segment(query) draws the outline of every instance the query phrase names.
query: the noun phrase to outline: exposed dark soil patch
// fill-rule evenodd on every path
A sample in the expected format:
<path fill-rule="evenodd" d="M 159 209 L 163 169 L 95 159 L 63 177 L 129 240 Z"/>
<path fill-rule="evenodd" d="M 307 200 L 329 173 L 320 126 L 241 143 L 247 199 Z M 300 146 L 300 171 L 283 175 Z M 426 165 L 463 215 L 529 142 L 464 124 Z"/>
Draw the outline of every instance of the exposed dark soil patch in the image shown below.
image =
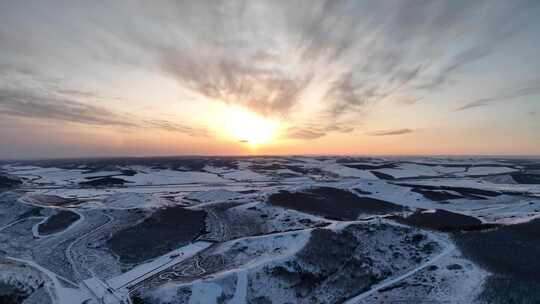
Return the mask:
<path fill-rule="evenodd" d="M 371 192 L 363 190 L 356 188 L 351 190 L 360 195 L 368 195 L 372 194 Z"/>
<path fill-rule="evenodd" d="M 51 216 L 43 223 L 38 226 L 38 232 L 43 235 L 46 235 L 56 233 L 62 231 L 67 228 L 73 223 L 77 221 L 81 217 L 76 213 L 71 211 L 63 210 Z"/>
<path fill-rule="evenodd" d="M 403 184 L 395 184 L 401 186 L 410 187 L 414 189 L 410 191 L 412 191 L 420 193 L 430 191 L 451 191 L 456 192 L 462 196 L 458 198 L 481 199 L 486 199 L 486 197 L 495 197 L 504 194 L 500 192 L 495 191 L 472 188 L 464 187 L 440 186 L 425 185 Z"/>
<path fill-rule="evenodd" d="M 177 159 L 167 166 L 171 169 L 179 171 L 204 171 L 204 166 L 210 166 L 222 168 L 233 169 L 237 169 L 238 167 L 236 161 L 232 159 L 222 158 L 187 158 L 183 159 Z"/>
<path fill-rule="evenodd" d="M 503 226 L 497 229 L 483 232 L 453 233 L 453 238 L 465 256 L 494 274 L 489 279 L 480 297 L 488 303 L 540 303 L 540 247 L 540 220 L 535 220 L 528 223 L 507 226 Z"/>
<path fill-rule="evenodd" d="M 513 165 L 509 164 L 487 163 L 481 163 L 475 164 L 474 162 L 470 163 L 434 163 L 424 162 L 406 161 L 400 162 L 404 164 L 406 163 L 419 165 L 433 167 L 437 167 L 458 168 L 464 168 L 465 170 L 469 170 L 470 168 L 477 167 L 513 167 Z"/>
<path fill-rule="evenodd" d="M 324 175 L 328 173 L 319 168 L 308 168 L 300 166 L 288 164 L 274 163 L 268 164 L 254 164 L 250 166 L 250 169 L 257 171 L 264 171 L 289 170 L 295 173 L 305 175 Z"/>
<path fill-rule="evenodd" d="M 0 189 L 9 188 L 17 186 L 23 183 L 19 180 L 18 179 L 12 178 L 8 176 L 2 175 L 0 175 Z"/>
<path fill-rule="evenodd" d="M 278 163 L 271 163 L 267 164 L 254 164 L 250 166 L 250 170 L 251 169 L 255 171 L 263 170 L 266 171 L 271 171 L 278 170 L 287 169 L 287 165 L 285 165 Z"/>
<path fill-rule="evenodd" d="M 137 174 L 138 172 L 134 170 L 128 169 L 124 170 L 121 170 L 121 173 L 117 174 L 104 175 L 98 176 L 93 176 L 85 177 L 86 180 L 93 180 L 97 179 L 114 177 L 119 176 L 133 176 Z M 87 172 L 90 173 L 92 172 Z"/>
<path fill-rule="evenodd" d="M 540 184 L 540 174 L 532 174 L 518 173 L 514 173 L 510 175 L 512 176 L 512 177 L 517 183 L 524 184 Z"/>
<path fill-rule="evenodd" d="M 362 197 L 345 190 L 329 187 L 311 188 L 301 192 L 281 191 L 268 197 L 271 204 L 321 216 L 329 219 L 346 220 L 356 220 L 360 214 L 384 214 L 403 210 L 402 206 L 381 200 L 368 197 Z"/>
<path fill-rule="evenodd" d="M 129 169 L 125 169 L 127 170 L 121 170 L 121 174 L 119 175 L 128 176 L 133 176 L 137 174 L 137 171 Z"/>
<path fill-rule="evenodd" d="M 341 157 L 343 158 L 338 158 L 336 161 L 336 163 L 342 164 L 355 163 L 360 163 L 365 162 L 363 163 L 370 162 L 374 162 L 381 161 L 380 159 L 368 157 Z"/>
<path fill-rule="evenodd" d="M 473 164 L 462 164 L 442 163 L 427 163 L 421 162 L 406 161 L 400 163 L 406 163 L 424 166 L 434 167 L 438 167 L 459 168 L 463 168 L 467 169 L 474 166 Z M 495 165 L 498 166 L 504 166 L 502 165 Z"/>
<path fill-rule="evenodd" d="M 388 174 L 383 173 L 376 171 L 369 171 L 373 174 L 378 178 L 384 180 L 394 180 L 396 179 L 392 176 Z"/>
<path fill-rule="evenodd" d="M 523 166 L 524 170 L 528 171 L 539 170 L 540 170 L 540 163 L 537 159 L 536 161 L 532 161 L 521 163 L 519 164 Z"/>
<path fill-rule="evenodd" d="M 84 187 L 95 187 L 114 186 L 121 186 L 129 182 L 125 180 L 120 178 L 112 177 L 100 177 L 102 178 L 98 178 L 83 182 L 81 182 L 78 184 Z"/>
<path fill-rule="evenodd" d="M 368 170 L 387 169 L 398 168 L 398 166 L 394 163 L 388 163 L 386 164 L 382 164 L 378 165 L 374 164 L 351 164 L 345 165 L 346 167 L 363 170 Z"/>
<path fill-rule="evenodd" d="M 446 268 L 449 270 L 462 270 L 463 268 L 463 266 L 459 264 L 450 264 L 449 266 L 448 264 Z"/>
<path fill-rule="evenodd" d="M 159 169 L 169 169 L 183 171 L 203 171 L 205 165 L 224 168 L 234 169 L 238 169 L 237 161 L 240 157 L 236 158 L 230 157 L 184 157 L 129 157 L 107 158 L 82 158 L 29 161 L 17 162 L 22 165 L 33 165 L 46 168 L 51 167 L 66 169 L 81 169 L 81 164 L 84 164 L 85 173 L 91 173 L 123 170 L 121 175 L 130 176 L 137 173 L 133 170 L 123 169 L 127 166 L 136 165 Z"/>
<path fill-rule="evenodd" d="M 107 242 L 107 246 L 120 258 L 120 262 L 128 264 L 140 263 L 153 258 L 157 257 L 189 243 L 203 233 L 205 228 L 205 221 L 206 212 L 189 210 L 178 206 L 174 206 L 158 210 L 139 224 L 118 232 L 111 237 Z"/>
<path fill-rule="evenodd" d="M 455 231 L 464 230 L 468 231 L 483 230 L 495 227 L 498 225 L 488 224 L 483 224 L 479 219 L 469 216 L 440 209 L 438 209 L 433 212 L 418 211 L 407 217 L 395 216 L 391 218 L 398 222 L 412 226 L 448 232 L 449 231 Z"/>
<path fill-rule="evenodd" d="M 35 194 L 30 197 L 35 201 L 37 201 L 40 205 L 51 206 L 64 206 L 73 204 L 79 202 L 75 199 L 71 198 L 67 198 L 54 195 Z"/>
<path fill-rule="evenodd" d="M 32 207 L 31 209 L 23 213 L 17 217 L 17 220 L 25 219 L 25 218 L 41 216 L 41 211 L 44 209 L 40 207 Z"/>
<path fill-rule="evenodd" d="M 247 190 L 237 191 L 238 193 L 245 194 L 249 194 L 258 193 L 259 191 L 260 190 L 256 190 L 252 189 L 254 190 Z"/>
<path fill-rule="evenodd" d="M 17 288 L 17 287 L 4 282 L 0 282 L 0 303 L 3 304 L 18 304 L 23 303 L 24 299 L 29 295 L 25 292 Z"/>

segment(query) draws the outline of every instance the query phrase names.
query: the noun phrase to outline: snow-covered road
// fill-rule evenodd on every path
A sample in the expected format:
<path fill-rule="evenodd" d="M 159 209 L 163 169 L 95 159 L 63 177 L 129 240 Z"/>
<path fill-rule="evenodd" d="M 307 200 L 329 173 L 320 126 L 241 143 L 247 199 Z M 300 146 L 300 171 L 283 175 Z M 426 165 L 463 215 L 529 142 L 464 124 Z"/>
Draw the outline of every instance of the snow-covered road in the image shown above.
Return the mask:
<path fill-rule="evenodd" d="M 186 246 L 179 248 L 160 257 L 148 263 L 137 266 L 129 271 L 122 274 L 107 281 L 107 284 L 116 290 L 118 290 L 135 285 L 143 281 L 165 269 L 181 262 L 193 256 L 209 247 L 212 243 L 201 241 L 197 241 Z"/>

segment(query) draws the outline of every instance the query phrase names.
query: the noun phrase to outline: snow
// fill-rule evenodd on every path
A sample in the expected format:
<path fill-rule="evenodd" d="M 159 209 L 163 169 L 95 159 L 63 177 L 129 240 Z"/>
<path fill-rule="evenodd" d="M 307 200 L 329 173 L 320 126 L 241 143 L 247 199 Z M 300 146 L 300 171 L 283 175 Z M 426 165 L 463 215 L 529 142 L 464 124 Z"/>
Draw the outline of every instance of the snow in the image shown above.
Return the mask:
<path fill-rule="evenodd" d="M 398 168 L 391 168 L 372 170 L 374 171 L 390 175 L 396 178 L 407 178 L 425 176 L 437 176 L 442 175 L 433 168 L 433 167 L 415 164 L 405 163 L 404 164 L 400 164 Z"/>
<path fill-rule="evenodd" d="M 441 259 L 447 256 L 455 250 L 455 246 L 451 243 L 449 241 L 443 251 L 428 261 L 409 271 L 403 274 L 396 277 L 391 277 L 391 278 L 371 287 L 370 290 L 363 293 L 355 297 L 344 302 L 344 304 L 352 304 L 360 302 L 363 299 L 380 290 L 384 288 L 392 285 L 407 278 L 428 267 L 429 266 L 434 264 Z"/>
<path fill-rule="evenodd" d="M 10 265 L 2 260 L 2 271 L 0 271 L 0 282 L 10 284 L 8 285 L 16 286 L 22 290 L 29 293 L 38 288 L 42 284 L 44 280 L 35 272 L 19 267 L 16 265 Z"/>
<path fill-rule="evenodd" d="M 237 181 L 266 181 L 270 179 L 270 178 L 261 174 L 260 174 L 248 169 L 243 169 L 245 170 L 241 170 L 223 174 L 223 177 L 229 179 Z"/>
<path fill-rule="evenodd" d="M 227 173 L 233 171 L 233 170 L 229 168 L 217 167 L 210 166 L 206 165 L 207 166 L 204 166 L 203 170 L 210 173 L 219 174 Z"/>
<path fill-rule="evenodd" d="M 127 209 L 132 208 L 158 208 L 166 205 L 169 203 L 166 200 L 155 196 L 151 194 L 137 193 L 115 193 L 108 196 L 103 200 L 102 205 L 107 208 Z"/>
<path fill-rule="evenodd" d="M 92 177 L 116 175 L 122 174 L 120 171 L 102 171 L 87 173 L 87 170 L 77 169 L 70 169 L 72 170 L 52 167 L 48 168 L 44 168 L 32 166 L 24 166 L 20 167 L 11 167 L 11 174 L 21 177 L 32 179 L 39 177 L 33 182 L 54 185 L 73 185 L 83 181 L 87 181 L 86 177 Z"/>
<path fill-rule="evenodd" d="M 9 259 L 23 263 L 28 265 L 44 273 L 47 277 L 51 279 L 54 291 L 54 295 L 55 303 L 63 304 L 67 304 L 82 303 L 87 299 L 91 298 L 91 296 L 85 292 L 79 289 L 66 288 L 62 285 L 58 279 L 57 275 L 51 271 L 39 265 L 33 261 L 27 260 L 11 257 L 6 257 Z"/>
<path fill-rule="evenodd" d="M 126 298 L 126 294 L 113 290 L 102 281 L 95 277 L 86 280 L 82 283 L 99 299 L 101 299 L 101 302 L 105 304 L 119 304 L 124 303 L 122 300 Z"/>
<path fill-rule="evenodd" d="M 238 244 L 245 246 L 251 251 L 256 252 L 260 252 L 261 254 L 243 265 L 248 268 L 264 264 L 273 260 L 278 256 L 289 256 L 294 254 L 304 247 L 308 241 L 312 231 L 308 230 L 296 231 L 292 231 L 268 235 L 248 237 L 241 238 L 221 244 L 216 249 L 215 254 L 224 253 L 233 245 Z M 277 248 L 282 248 L 279 252 L 274 251 Z"/>
<path fill-rule="evenodd" d="M 454 174 L 467 171 L 466 170 L 466 167 L 456 167 L 440 166 L 441 165 L 433 167 L 432 168 L 434 171 L 444 175 L 449 174 Z"/>
<path fill-rule="evenodd" d="M 127 176 L 122 178 L 137 185 L 156 185 L 177 184 L 216 183 L 224 183 L 229 181 L 220 177 L 216 174 L 204 172 L 190 171 L 176 171 L 168 169 L 164 170 L 156 170 L 148 171 L 145 173 L 140 172 L 133 176 Z"/>
<path fill-rule="evenodd" d="M 85 178 L 99 177 L 104 176 L 108 176 L 119 175 L 123 173 L 119 171 L 97 171 L 99 172 L 95 172 L 82 174 Z"/>
<path fill-rule="evenodd" d="M 116 289 L 135 284 L 168 267 L 193 256 L 199 252 L 209 247 L 211 243 L 202 241 L 198 241 L 177 249 L 157 258 L 150 262 L 139 265 L 128 271 L 116 277 L 112 278 L 107 281 L 107 284 Z"/>
<path fill-rule="evenodd" d="M 483 289 L 482 287 L 489 273 L 463 257 L 456 247 L 452 252 L 430 263 L 438 268 L 431 270 L 424 268 L 401 280 L 386 286 L 390 287 L 402 283 L 406 284 L 407 288 L 397 288 L 385 291 L 384 295 L 385 303 L 417 303 L 418 299 L 422 299 L 421 303 L 445 303 L 452 304 L 473 303 L 477 303 L 477 297 Z M 371 292 L 356 303 L 378 303 L 381 294 Z M 447 269 L 447 265 L 458 264 L 464 267 L 458 271 Z M 428 291 L 426 291 L 425 286 L 426 279 L 432 282 Z"/>
<path fill-rule="evenodd" d="M 275 206 L 266 203 L 258 202 L 251 203 L 248 203 L 228 209 L 228 214 L 233 214 L 240 219 L 250 219 L 260 225 L 261 231 L 270 232 L 282 231 L 306 228 L 315 223 L 323 223 L 327 221 L 319 217 L 305 213 L 300 212 L 293 210 Z M 309 224 L 303 224 L 301 220 L 310 220 Z M 271 220 L 261 219 L 260 215 L 266 215 L 266 218 Z M 252 210 L 254 208 L 258 209 L 256 211 Z"/>
<path fill-rule="evenodd" d="M 446 175 L 451 175 L 461 177 L 490 175 L 510 173 L 518 170 L 509 167 L 491 166 L 474 166 L 467 168 L 466 166 L 462 167 L 445 166 L 441 165 L 435 166 L 430 166 L 418 164 L 403 163 L 398 165 L 398 168 L 390 168 L 373 170 L 375 171 L 393 176 L 395 178 L 430 177 L 434 177 Z"/>
<path fill-rule="evenodd" d="M 501 224 L 508 225 L 512 225 L 526 223 L 533 220 L 540 218 L 540 212 L 532 213 L 533 214 L 524 215 L 519 212 L 515 212 L 517 213 L 510 213 L 497 215 L 501 218 L 497 220 L 494 222 Z"/>
<path fill-rule="evenodd" d="M 130 166 L 138 172 L 135 176 L 118 176 L 130 182 L 123 187 L 92 189 L 79 187 L 78 183 L 88 177 L 120 174 L 119 170 L 87 173 L 81 169 L 42 168 L 33 166 L 3 166 L 7 172 L 28 179 L 23 187 L 29 194 L 41 194 L 80 198 L 81 205 L 71 206 L 74 211 L 94 208 L 107 209 L 155 208 L 179 202 L 182 198 L 202 203 L 192 207 L 201 210 L 212 207 L 223 207 L 226 211 L 226 224 L 233 228 L 228 233 L 237 239 L 221 243 L 196 242 L 173 251 L 112 278 L 120 269 L 110 252 L 99 253 L 110 259 L 115 271 L 106 270 L 95 272 L 101 277 L 110 279 L 105 283 L 94 277 L 78 283 L 87 286 L 92 292 L 109 298 L 122 297 L 127 291 L 126 287 L 146 279 L 212 246 L 212 254 L 226 255 L 245 247 L 229 268 L 182 283 L 167 283 L 149 288 L 151 293 L 159 296 L 161 301 L 174 298 L 179 286 L 190 286 L 192 293 L 189 303 L 216 303 L 223 291 L 232 297 L 229 303 L 243 303 L 257 290 L 267 287 L 277 291 L 273 302 L 295 302 L 295 297 L 272 282 L 265 282 L 266 276 L 254 286 L 249 285 L 263 267 L 281 264 L 294 258 L 295 254 L 306 245 L 315 224 L 332 223 L 324 228 L 336 231 L 346 227 L 347 223 L 336 224 L 319 217 L 265 203 L 266 196 L 281 190 L 299 190 L 315 186 L 335 187 L 349 190 L 356 189 L 371 192 L 363 195 L 414 208 L 421 208 L 427 213 L 442 209 L 476 217 L 484 222 L 512 225 L 540 218 L 540 185 L 517 184 L 509 173 L 516 171 L 510 164 L 501 165 L 494 161 L 453 160 L 421 158 L 427 164 L 404 162 L 392 159 L 399 167 L 390 169 L 362 170 L 348 167 L 331 158 L 322 160 L 307 157 L 299 158 L 290 157 L 286 159 L 275 158 L 275 162 L 282 162 L 307 169 L 318 168 L 330 174 L 322 174 L 327 180 L 320 180 L 313 174 L 300 174 L 287 169 L 253 171 L 249 169 L 256 163 L 269 162 L 274 159 L 255 158 L 238 161 L 240 169 L 205 167 L 204 172 L 151 169 L 145 166 Z M 464 198 L 443 203 L 430 200 L 399 183 L 472 188 L 485 190 L 522 192 L 526 195 L 505 194 L 480 200 Z M 78 303 L 93 296 L 84 289 L 65 288 L 59 282 L 61 270 L 50 271 L 31 261 L 20 260 L 37 269 L 51 279 L 44 284 L 66 303 Z M 443 256 L 433 257 L 429 262 L 404 274 L 400 273 L 372 289 L 361 299 L 376 302 L 373 298 L 380 289 L 421 276 L 427 265 L 437 265 L 455 260 L 456 250 L 446 252 L 452 248 L 447 246 Z M 472 290 L 466 284 L 480 284 L 485 276 L 476 267 L 457 278 L 442 265 L 441 269 L 450 289 L 440 291 L 443 299 L 456 304 L 449 296 L 462 286 L 469 296 Z M 64 232 L 50 237 L 41 237 L 37 232 L 37 225 L 32 225 L 32 232 L 36 242 L 53 242 L 65 239 Z M 376 171 L 400 178 L 414 178 L 405 182 L 380 180 L 369 171 Z M 101 257 L 96 250 L 89 250 L 85 265 L 91 273 L 96 270 L 88 262 Z M 248 233 L 240 229 L 245 222 L 247 227 L 258 227 L 257 236 L 245 237 Z M 103 227 L 112 231 L 125 226 L 126 221 Z M 88 245 L 102 237 L 97 233 L 88 235 Z M 107 290 L 107 284 L 119 290 L 116 295 Z M 81 226 L 72 224 L 73 229 L 67 235 L 75 234 Z M 249 189 L 258 191 L 252 194 L 238 193 Z M 34 217 L 32 224 L 47 219 Z M 227 278 L 226 283 L 219 283 L 216 278 Z M 121 210 L 112 210 L 110 215 L 121 214 Z M 412 285 L 402 291 L 406 293 L 413 289 Z M 13 227 L 16 221 L 0 229 Z M 235 201 L 231 204 L 220 204 L 228 200 Z M 367 161 L 363 164 L 377 164 Z M 451 163 L 458 166 L 444 166 Z"/>
<path fill-rule="evenodd" d="M 56 185 L 63 185 L 74 184 L 78 180 L 82 178 L 84 170 L 69 170 L 57 168 L 43 168 L 38 167 L 34 168 L 26 168 L 22 170 L 17 170 L 10 172 L 11 174 L 22 177 L 26 177 L 31 179 L 35 177 L 40 177 L 33 182 L 40 183 Z"/>
<path fill-rule="evenodd" d="M 217 284 L 213 283 L 209 283 L 198 281 L 192 286 L 192 294 L 188 303 L 191 304 L 217 304 L 217 298 L 222 294 L 222 288 Z"/>
<path fill-rule="evenodd" d="M 540 185 L 536 185 L 532 184 L 531 185 L 523 184 L 496 184 L 488 181 L 470 178 L 455 178 L 451 179 L 433 179 L 410 182 L 408 180 L 407 184 L 425 185 L 438 186 L 459 187 L 463 187 L 480 189 L 484 190 L 501 191 L 510 191 L 523 192 L 531 194 L 540 194 Z"/>
<path fill-rule="evenodd" d="M 366 170 L 362 170 L 348 167 L 337 164 L 331 164 L 333 165 L 323 167 L 325 171 L 327 171 L 338 175 L 342 177 L 355 177 L 365 179 L 369 179 L 373 180 L 378 178 L 370 172 Z"/>
<path fill-rule="evenodd" d="M 178 288 L 187 286 L 191 286 L 192 293 L 190 298 L 189 303 L 217 303 L 217 299 L 222 293 L 222 287 L 214 282 L 215 280 L 232 274 L 237 276 L 237 283 L 235 292 L 233 297 L 229 303 L 246 303 L 248 279 L 248 274 L 254 270 L 269 264 L 284 260 L 289 259 L 306 245 L 311 234 L 309 230 L 303 230 L 276 234 L 241 238 L 216 245 L 213 254 L 225 254 L 233 247 L 245 247 L 246 251 L 242 253 L 249 256 L 245 261 L 236 261 L 243 264 L 237 268 L 214 274 L 208 280 L 202 279 L 196 280 L 190 283 L 184 283 L 180 284 L 170 283 L 163 285 L 152 292 L 153 297 L 159 298 L 159 303 L 163 303 L 172 302 L 177 294 Z"/>
<path fill-rule="evenodd" d="M 32 226 L 32 233 L 35 238 L 38 238 L 42 236 L 39 233 L 38 228 L 41 224 L 45 223 L 48 219 L 48 217 L 43 217 L 43 219 L 39 222 L 36 224 Z"/>
<path fill-rule="evenodd" d="M 293 171 L 289 169 L 278 169 L 269 171 L 277 175 L 290 175 L 301 176 L 301 174 L 297 172 Z"/>
<path fill-rule="evenodd" d="M 363 191 L 369 191 L 371 194 L 367 196 L 375 198 L 405 206 L 413 208 L 428 208 L 432 209 L 441 208 L 440 204 L 431 201 L 425 198 L 421 194 L 410 191 L 410 188 L 393 185 L 381 180 L 376 181 L 359 181 L 351 188 L 358 188 Z"/>
<path fill-rule="evenodd" d="M 458 174 L 455 175 L 460 176 L 474 176 L 487 175 L 502 174 L 514 172 L 518 171 L 517 169 L 506 167 L 500 167 L 478 166 L 474 166 L 476 167 L 471 167 L 465 172 Z"/>
<path fill-rule="evenodd" d="M 237 274 L 237 284 L 235 293 L 233 297 L 230 301 L 229 303 L 232 304 L 242 304 L 247 302 L 248 275 L 247 270 L 243 269 L 244 270 L 240 270 Z"/>
<path fill-rule="evenodd" d="M 201 191 L 197 192 L 193 192 L 185 197 L 186 199 L 193 200 L 203 203 L 220 200 L 226 200 L 239 197 L 243 194 L 225 189 L 214 189 L 216 190 Z"/>

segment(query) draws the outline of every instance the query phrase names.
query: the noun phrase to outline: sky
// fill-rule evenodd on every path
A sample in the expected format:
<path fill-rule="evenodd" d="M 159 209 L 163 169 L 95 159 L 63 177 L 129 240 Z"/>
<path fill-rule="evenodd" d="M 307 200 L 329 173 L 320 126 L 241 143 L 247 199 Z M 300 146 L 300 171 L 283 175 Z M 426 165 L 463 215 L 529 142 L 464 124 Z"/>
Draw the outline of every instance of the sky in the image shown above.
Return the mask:
<path fill-rule="evenodd" d="M 426 1 L 417 0 L 291 1 L 77 1 L 18 1 L 0 0 L 0 158 L 44 158 L 94 156 L 343 154 L 360 155 L 540 155 L 540 1 L 470 0 Z"/>

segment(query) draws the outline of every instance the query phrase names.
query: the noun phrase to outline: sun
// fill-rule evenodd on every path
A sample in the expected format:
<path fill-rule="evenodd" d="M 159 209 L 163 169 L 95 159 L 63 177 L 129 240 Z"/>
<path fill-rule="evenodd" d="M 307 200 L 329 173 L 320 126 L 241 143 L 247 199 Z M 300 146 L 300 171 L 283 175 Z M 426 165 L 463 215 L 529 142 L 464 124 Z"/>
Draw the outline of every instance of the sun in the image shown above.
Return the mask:
<path fill-rule="evenodd" d="M 247 144 L 254 149 L 261 145 L 269 143 L 276 138 L 278 130 L 278 122 L 241 108 L 233 108 L 228 114 L 227 131 L 232 139 L 239 142 Z"/>

